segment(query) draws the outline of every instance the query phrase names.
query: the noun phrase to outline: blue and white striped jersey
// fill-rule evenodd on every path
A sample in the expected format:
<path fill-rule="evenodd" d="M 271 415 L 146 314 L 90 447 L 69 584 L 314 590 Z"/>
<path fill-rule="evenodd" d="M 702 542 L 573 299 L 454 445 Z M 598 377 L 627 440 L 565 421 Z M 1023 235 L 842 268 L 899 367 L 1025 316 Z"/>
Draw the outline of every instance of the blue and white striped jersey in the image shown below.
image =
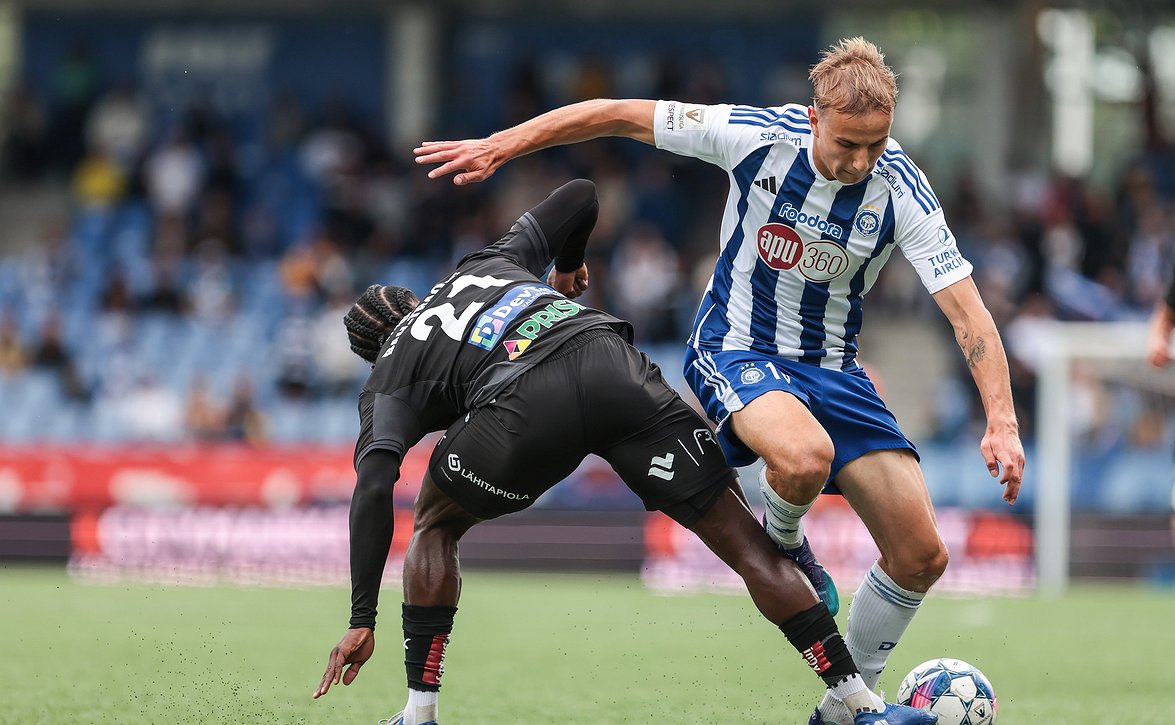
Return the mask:
<path fill-rule="evenodd" d="M 862 322 L 862 300 L 896 245 L 906 256 L 931 294 L 969 276 L 973 267 L 960 253 L 936 197 L 921 171 L 892 138 L 869 178 L 852 185 L 825 179 L 816 169 L 811 156 L 812 136 L 806 106 L 794 104 L 769 108 L 734 105 L 698 105 L 662 100 L 657 103 L 654 125 L 656 147 L 716 164 L 729 172 L 730 190 L 721 226 L 719 258 L 698 312 L 689 343 L 700 350 L 752 350 L 821 366 L 847 370 L 856 368 L 857 338 Z"/>

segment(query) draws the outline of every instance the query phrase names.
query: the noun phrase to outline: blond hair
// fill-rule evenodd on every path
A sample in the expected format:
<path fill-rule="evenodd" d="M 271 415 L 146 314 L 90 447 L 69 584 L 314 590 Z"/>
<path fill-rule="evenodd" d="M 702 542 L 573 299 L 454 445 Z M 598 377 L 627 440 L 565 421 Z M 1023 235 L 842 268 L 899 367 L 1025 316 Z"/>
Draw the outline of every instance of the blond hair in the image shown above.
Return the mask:
<path fill-rule="evenodd" d="M 897 94 L 896 74 L 885 62 L 883 53 L 872 43 L 859 36 L 842 40 L 823 51 L 820 62 L 812 67 L 809 76 L 814 89 L 813 105 L 818 112 L 832 110 L 852 115 L 877 111 L 892 113 L 895 107 Z"/>

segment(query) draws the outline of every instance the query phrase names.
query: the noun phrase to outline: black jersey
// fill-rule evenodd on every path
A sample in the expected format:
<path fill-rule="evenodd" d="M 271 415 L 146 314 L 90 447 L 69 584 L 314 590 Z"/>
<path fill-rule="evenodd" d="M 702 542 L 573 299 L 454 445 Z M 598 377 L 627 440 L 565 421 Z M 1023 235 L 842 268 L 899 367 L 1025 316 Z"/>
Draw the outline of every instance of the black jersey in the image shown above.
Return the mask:
<path fill-rule="evenodd" d="M 488 402 L 510 382 L 558 349 L 566 340 L 588 329 L 609 328 L 632 342 L 631 324 L 566 298 L 538 279 L 566 243 L 581 235 L 578 252 L 595 222 L 597 203 L 591 182 L 570 182 L 520 218 L 496 244 L 462 258 L 455 272 L 434 286 L 417 308 L 403 319 L 385 343 L 360 397 L 359 406 L 362 427 L 355 454 L 356 464 L 372 448 L 390 449 L 402 455 L 428 432 L 444 429 L 470 410 Z"/>

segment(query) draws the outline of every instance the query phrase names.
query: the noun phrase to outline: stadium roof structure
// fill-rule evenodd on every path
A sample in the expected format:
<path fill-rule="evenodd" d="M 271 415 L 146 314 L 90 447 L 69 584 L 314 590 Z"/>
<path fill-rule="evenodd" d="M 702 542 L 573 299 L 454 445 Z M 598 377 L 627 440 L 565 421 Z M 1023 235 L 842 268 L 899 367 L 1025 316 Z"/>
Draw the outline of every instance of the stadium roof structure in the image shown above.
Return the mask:
<path fill-rule="evenodd" d="M 678 20 L 712 18 L 769 20 L 799 13 L 826 14 L 831 10 L 824 0 L 795 0 L 784 7 L 776 0 L 725 0 L 721 3 L 686 3 L 679 0 L 643 0 L 639 4 L 626 0 L 566 0 L 557 4 L 544 0 L 430 0 L 426 2 L 405 2 L 401 0 L 100 0 L 14 0 L 13 6 L 32 11 L 74 12 L 88 14 L 108 12 L 157 14 L 168 13 L 208 15 L 266 13 L 299 14 L 338 14 L 394 11 L 414 6 L 468 18 L 517 16 L 572 19 L 609 17 Z M 1003 10 L 1041 10 L 1046 4 L 1035 0 L 899 0 L 886 5 L 886 12 L 904 9 L 931 9 L 942 12 L 971 11 L 985 7 Z M 1051 8 L 1080 8 L 1132 15 L 1154 11 L 1171 11 L 1170 0 L 1051 0 L 1046 5 Z M 877 9 L 874 0 L 839 0 L 834 11 Z"/>

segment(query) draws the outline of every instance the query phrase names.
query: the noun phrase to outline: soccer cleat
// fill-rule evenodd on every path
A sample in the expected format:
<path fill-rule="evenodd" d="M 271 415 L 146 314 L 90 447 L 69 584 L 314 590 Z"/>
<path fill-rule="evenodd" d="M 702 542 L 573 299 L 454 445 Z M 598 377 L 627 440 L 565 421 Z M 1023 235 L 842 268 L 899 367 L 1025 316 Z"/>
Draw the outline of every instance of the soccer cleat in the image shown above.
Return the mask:
<path fill-rule="evenodd" d="M 887 703 L 884 712 L 861 712 L 856 714 L 854 718 L 854 725 L 930 725 L 938 722 L 938 715 L 930 712 L 901 705 Z"/>
<path fill-rule="evenodd" d="M 834 582 L 826 570 L 816 559 L 805 536 L 800 546 L 790 549 L 779 546 L 780 551 L 787 557 L 795 562 L 812 584 L 817 593 L 828 609 L 831 615 L 835 617 L 839 610 L 839 596 Z"/>
<path fill-rule="evenodd" d="M 382 719 L 377 722 L 377 725 L 403 725 L 403 710 L 390 718 Z M 428 721 L 430 722 L 423 723 L 420 725 L 438 725 L 437 721 Z"/>

